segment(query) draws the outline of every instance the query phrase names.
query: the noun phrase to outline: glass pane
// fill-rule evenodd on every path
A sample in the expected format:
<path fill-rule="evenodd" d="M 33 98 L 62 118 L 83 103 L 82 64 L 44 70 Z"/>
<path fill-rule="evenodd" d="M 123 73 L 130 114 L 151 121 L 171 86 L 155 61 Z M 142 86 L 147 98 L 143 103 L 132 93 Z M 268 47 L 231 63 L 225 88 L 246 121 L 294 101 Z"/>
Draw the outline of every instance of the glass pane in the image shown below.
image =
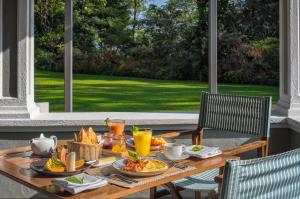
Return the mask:
<path fill-rule="evenodd" d="M 198 112 L 199 108 L 200 92 L 208 90 L 208 0 L 156 0 L 108 1 L 85 0 L 83 1 L 74 1 L 74 80 L 73 84 L 74 102 L 74 111 L 169 111 Z M 263 2 L 256 0 L 218 0 L 218 67 L 219 93 L 234 93 L 246 95 L 272 95 L 275 103 L 278 97 L 278 56 L 278 0 L 268 0 Z M 37 101 L 50 101 L 50 111 L 63 111 L 63 36 L 64 4 L 62 0 L 49 0 L 44 3 L 36 1 L 36 84 L 35 92 Z"/>

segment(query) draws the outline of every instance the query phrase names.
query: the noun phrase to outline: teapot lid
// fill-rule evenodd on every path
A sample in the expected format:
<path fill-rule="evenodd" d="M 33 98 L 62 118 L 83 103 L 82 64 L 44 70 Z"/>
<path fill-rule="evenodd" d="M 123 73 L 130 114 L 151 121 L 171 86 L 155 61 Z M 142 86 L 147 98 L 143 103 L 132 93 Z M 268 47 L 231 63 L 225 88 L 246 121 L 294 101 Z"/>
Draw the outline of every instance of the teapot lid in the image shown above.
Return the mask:
<path fill-rule="evenodd" d="M 36 140 L 40 140 L 51 139 L 46 137 L 45 137 L 43 133 L 42 132 L 38 138 L 33 138 Z"/>

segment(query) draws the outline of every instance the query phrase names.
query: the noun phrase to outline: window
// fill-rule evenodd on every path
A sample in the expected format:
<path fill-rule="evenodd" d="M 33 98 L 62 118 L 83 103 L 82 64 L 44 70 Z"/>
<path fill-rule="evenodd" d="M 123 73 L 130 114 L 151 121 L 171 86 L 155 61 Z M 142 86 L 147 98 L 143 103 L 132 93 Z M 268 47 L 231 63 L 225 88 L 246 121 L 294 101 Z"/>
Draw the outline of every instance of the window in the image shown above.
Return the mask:
<path fill-rule="evenodd" d="M 73 13 L 74 17 L 74 78 L 73 85 L 74 111 L 129 111 L 148 112 L 198 111 L 200 91 L 208 89 L 208 0 L 167 0 L 145 1 L 139 0 L 125 1 L 101 1 L 85 0 L 83 1 L 74 1 Z M 226 0 L 218 0 L 218 79 L 219 83 L 218 90 L 222 93 L 234 93 L 246 95 L 272 95 L 275 103 L 278 95 L 278 7 L 278 1 L 271 1 L 264 2 L 264 6 L 258 6 L 261 1 L 253 0 L 236 1 Z M 50 111 L 64 111 L 64 77 L 63 73 L 64 59 L 63 33 L 64 29 L 64 0 L 38 0 L 35 5 L 36 35 L 35 39 L 36 45 L 35 64 L 37 69 L 36 76 L 36 101 L 50 101 Z"/>

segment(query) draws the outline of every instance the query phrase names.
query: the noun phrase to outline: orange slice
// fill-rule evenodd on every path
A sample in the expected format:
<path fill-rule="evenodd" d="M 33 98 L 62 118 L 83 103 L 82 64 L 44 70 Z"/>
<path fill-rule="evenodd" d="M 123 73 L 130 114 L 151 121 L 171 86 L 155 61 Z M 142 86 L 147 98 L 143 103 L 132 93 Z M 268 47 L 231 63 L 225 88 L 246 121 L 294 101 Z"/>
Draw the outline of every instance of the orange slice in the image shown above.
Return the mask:
<path fill-rule="evenodd" d="M 85 162 L 82 158 L 81 160 L 77 160 L 75 163 L 76 170 L 77 169 L 78 169 L 82 167 L 85 163 Z"/>
<path fill-rule="evenodd" d="M 52 167 L 54 168 L 49 168 L 49 171 L 54 172 L 64 172 L 65 168 L 63 167 Z"/>

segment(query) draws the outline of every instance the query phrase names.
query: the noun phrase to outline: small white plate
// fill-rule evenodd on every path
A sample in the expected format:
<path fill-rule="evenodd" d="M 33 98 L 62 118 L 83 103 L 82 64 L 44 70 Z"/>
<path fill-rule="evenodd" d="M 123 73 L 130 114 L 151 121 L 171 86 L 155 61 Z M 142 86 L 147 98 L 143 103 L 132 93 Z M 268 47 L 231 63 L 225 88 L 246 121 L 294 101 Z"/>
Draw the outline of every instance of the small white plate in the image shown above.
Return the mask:
<path fill-rule="evenodd" d="M 193 146 L 188 146 L 185 148 L 185 152 L 183 153 L 188 154 L 191 156 L 197 157 L 203 159 L 204 159 L 216 156 L 222 154 L 222 151 L 218 148 L 220 147 L 213 147 L 203 146 L 203 148 L 201 150 L 197 151 L 192 151 L 192 148 L 197 145 L 191 145 Z"/>
<path fill-rule="evenodd" d="M 186 154 L 183 153 L 180 157 L 174 157 L 168 156 L 162 152 L 160 152 L 165 158 L 169 160 L 174 161 L 184 160 L 190 157 L 190 155 Z"/>
<path fill-rule="evenodd" d="M 66 186 L 77 186 L 75 187 L 86 186 L 91 185 L 96 183 L 100 183 L 99 182 L 104 180 L 102 179 L 100 179 L 94 176 L 93 176 L 83 173 L 79 174 L 74 176 L 78 178 L 79 178 L 79 179 L 83 177 L 84 178 L 83 182 L 84 182 L 83 184 L 73 183 L 66 180 L 66 178 L 60 179 L 60 180 L 65 182 L 66 184 Z"/>

